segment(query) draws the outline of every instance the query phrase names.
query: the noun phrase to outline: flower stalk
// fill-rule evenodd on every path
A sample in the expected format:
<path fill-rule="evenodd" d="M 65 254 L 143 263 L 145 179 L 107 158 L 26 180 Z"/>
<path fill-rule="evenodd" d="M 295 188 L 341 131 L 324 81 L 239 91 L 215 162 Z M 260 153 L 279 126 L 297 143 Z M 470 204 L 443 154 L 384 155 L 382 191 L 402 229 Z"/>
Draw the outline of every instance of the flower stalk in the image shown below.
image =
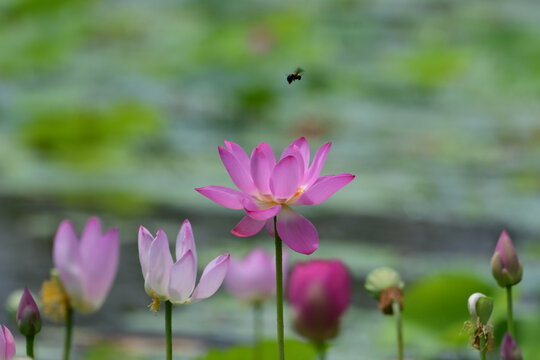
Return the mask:
<path fill-rule="evenodd" d="M 166 301 L 165 304 L 165 323 L 166 345 L 166 359 L 168 360 L 172 360 L 172 304 L 170 301 Z"/>
<path fill-rule="evenodd" d="M 284 332 L 283 309 L 283 285 L 282 254 L 282 242 L 278 234 L 277 227 L 277 215 L 274 218 L 275 250 L 275 258 L 276 266 L 275 264 L 276 278 L 276 306 L 277 326 L 278 356 L 279 360 L 285 360 L 284 349 Z"/>
<path fill-rule="evenodd" d="M 263 326 L 262 317 L 262 305 L 259 301 L 253 304 L 253 359 L 258 360 L 262 358 L 261 340 L 262 338 L 262 324 Z"/>
<path fill-rule="evenodd" d="M 73 319 L 73 308 L 69 305 L 66 310 L 65 325 L 65 334 L 64 349 L 63 360 L 69 360 L 70 356 L 70 352 L 72 339 Z"/>
<path fill-rule="evenodd" d="M 395 300 L 394 300 L 392 304 L 392 309 L 396 324 L 397 344 L 397 352 L 398 360 L 403 360 L 403 335 L 402 331 L 401 310 L 401 306 L 399 302 Z"/>
<path fill-rule="evenodd" d="M 34 344 L 35 336 L 33 335 L 30 335 L 26 336 L 26 349 L 27 357 L 34 359 Z"/>
<path fill-rule="evenodd" d="M 513 317 L 513 310 L 512 289 L 512 285 L 508 285 L 507 287 L 506 285 L 507 301 L 507 330 L 513 338 L 515 336 Z"/>

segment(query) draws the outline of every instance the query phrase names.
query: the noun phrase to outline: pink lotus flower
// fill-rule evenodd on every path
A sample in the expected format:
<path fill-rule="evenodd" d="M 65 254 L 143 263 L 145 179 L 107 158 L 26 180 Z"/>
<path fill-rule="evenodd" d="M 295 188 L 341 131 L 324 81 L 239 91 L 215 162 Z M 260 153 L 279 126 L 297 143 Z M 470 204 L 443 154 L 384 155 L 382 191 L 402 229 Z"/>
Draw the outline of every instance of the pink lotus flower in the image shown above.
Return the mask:
<path fill-rule="evenodd" d="M 192 228 L 189 221 L 185 220 L 179 232 L 176 242 L 176 262 L 174 262 L 170 251 L 168 239 L 164 231 L 160 229 L 154 238 L 146 228 L 141 225 L 138 237 L 139 255 L 143 276 L 145 280 L 145 291 L 151 296 L 158 300 L 169 301 L 174 304 L 181 304 L 194 302 L 212 296 L 220 287 L 225 277 L 230 258 L 230 254 L 222 254 L 210 262 L 204 270 L 197 287 L 195 287 L 197 271 L 197 253 Z M 156 311 L 160 307 L 152 308 Z"/>
<path fill-rule="evenodd" d="M 229 292 L 241 300 L 251 303 L 260 303 L 274 296 L 276 288 L 275 271 L 275 259 L 263 249 L 259 248 L 254 248 L 247 256 L 240 260 L 231 258 L 225 282 L 226 287 Z M 286 252 L 283 252 L 283 271 L 285 274 L 286 264 Z"/>
<path fill-rule="evenodd" d="M 279 236 L 292 250 L 305 254 L 312 254 L 318 248 L 318 234 L 312 223 L 292 209 L 291 206 L 320 204 L 354 179 L 354 175 L 346 174 L 319 176 L 332 143 L 324 144 L 316 153 L 310 166 L 310 152 L 307 140 L 303 137 L 298 139 L 286 148 L 277 163 L 273 152 L 269 145 L 262 143 L 255 148 L 249 158 L 241 147 L 234 143 L 225 141 L 225 148 L 219 147 L 221 159 L 231 178 L 240 191 L 222 186 L 209 186 L 195 189 L 202 194 L 220 205 L 233 209 L 245 209 L 246 215 L 231 232 L 238 237 L 247 237 L 257 234 L 265 225 L 270 235 L 274 235 L 273 217 L 277 216 L 276 228 Z"/>
<path fill-rule="evenodd" d="M 0 325 L 0 360 L 10 360 L 14 358 L 16 350 L 13 336 L 9 329 L 5 325 Z"/>
<path fill-rule="evenodd" d="M 112 285 L 116 274 L 119 256 L 119 242 L 117 228 L 102 234 L 100 222 L 97 217 L 92 217 L 88 221 L 83 231 L 80 242 L 71 223 L 67 220 L 63 221 L 58 228 L 54 241 L 53 250 L 53 263 L 58 272 L 63 287 L 69 297 L 70 305 L 78 311 L 89 313 L 98 310 L 103 303 Z"/>
<path fill-rule="evenodd" d="M 351 298 L 351 279 L 348 271 L 342 262 L 335 260 L 314 260 L 295 265 L 291 273 L 287 289 L 287 297 L 294 310 L 294 327 L 301 335 L 315 342 L 323 342 L 336 336 L 338 332 L 340 318 L 350 304 Z"/>

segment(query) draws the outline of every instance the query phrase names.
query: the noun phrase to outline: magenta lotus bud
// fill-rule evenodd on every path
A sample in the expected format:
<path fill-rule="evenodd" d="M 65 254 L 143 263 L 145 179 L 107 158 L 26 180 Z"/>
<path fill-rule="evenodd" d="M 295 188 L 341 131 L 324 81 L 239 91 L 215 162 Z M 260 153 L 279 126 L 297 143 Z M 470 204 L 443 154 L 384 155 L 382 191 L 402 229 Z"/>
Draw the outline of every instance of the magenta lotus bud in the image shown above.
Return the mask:
<path fill-rule="evenodd" d="M 523 358 L 520 349 L 518 345 L 512 336 L 507 332 L 504 337 L 502 341 L 500 352 L 501 360 L 522 360 Z"/>
<path fill-rule="evenodd" d="M 31 294 L 27 288 L 25 288 L 19 303 L 19 306 L 17 311 L 16 318 L 17 325 L 22 335 L 27 336 L 34 336 L 40 331 L 42 326 L 42 322 L 39 310 Z"/>
<path fill-rule="evenodd" d="M 497 243 L 495 251 L 491 261 L 491 267 L 493 276 L 501 287 L 505 287 L 515 285 L 521 281 L 523 272 L 521 263 L 520 263 L 515 249 L 511 240 L 506 231 L 503 231 Z"/>
<path fill-rule="evenodd" d="M 0 324 L 0 360 L 10 360 L 14 358 L 16 351 L 14 339 L 12 334 L 6 326 Z"/>
<path fill-rule="evenodd" d="M 308 339 L 317 342 L 323 342 L 337 336 L 339 329 L 340 318 L 350 304 L 351 298 L 351 280 L 349 272 L 342 262 L 335 260 L 313 260 L 303 263 L 297 264 L 293 269 L 290 276 L 287 289 L 287 297 L 294 310 L 294 327 L 297 332 Z"/>
<path fill-rule="evenodd" d="M 260 248 L 254 248 L 247 256 L 242 259 L 238 260 L 231 257 L 227 274 L 225 280 L 225 284 L 227 289 L 232 295 L 241 300 L 254 304 L 260 303 L 274 296 L 276 287 L 275 272 L 275 260 L 272 255 Z M 286 274 L 287 253 L 283 251 L 283 273 Z"/>

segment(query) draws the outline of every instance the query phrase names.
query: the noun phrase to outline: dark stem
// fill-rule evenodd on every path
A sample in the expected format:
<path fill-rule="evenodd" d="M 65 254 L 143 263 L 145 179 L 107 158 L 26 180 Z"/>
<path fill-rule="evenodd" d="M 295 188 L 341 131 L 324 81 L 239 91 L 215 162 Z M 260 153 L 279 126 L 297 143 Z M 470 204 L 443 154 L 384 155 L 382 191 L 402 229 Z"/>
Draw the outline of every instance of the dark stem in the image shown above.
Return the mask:
<path fill-rule="evenodd" d="M 166 301 L 165 304 L 165 322 L 166 344 L 166 359 L 168 360 L 172 360 L 172 304 L 170 301 Z"/>
<path fill-rule="evenodd" d="M 398 360 L 403 360 L 403 337 L 402 330 L 401 311 L 400 304 L 399 302 L 394 300 L 392 304 L 392 308 L 394 317 L 396 322 L 397 345 L 397 356 Z"/>
<path fill-rule="evenodd" d="M 262 329 L 263 325 L 262 318 L 262 305 L 259 301 L 253 304 L 253 350 L 254 348 L 253 355 L 253 360 L 260 360 L 262 357 L 261 341 L 262 337 Z"/>
<path fill-rule="evenodd" d="M 513 319 L 513 308 L 512 291 L 512 287 L 513 286 L 509 285 L 506 287 L 507 297 L 507 329 L 511 336 L 515 338 L 514 324 Z"/>
<path fill-rule="evenodd" d="M 278 354 L 278 360 L 285 360 L 284 349 L 284 332 L 283 309 L 283 289 L 282 256 L 282 241 L 279 236 L 277 230 L 277 217 L 274 217 L 275 246 L 275 255 L 276 289 L 276 304 L 277 326 Z"/>
<path fill-rule="evenodd" d="M 34 342 L 35 336 L 33 335 L 28 335 L 30 336 L 26 336 L 26 349 L 27 357 L 34 359 Z"/>
<path fill-rule="evenodd" d="M 65 330 L 65 334 L 64 349 L 63 360 L 69 360 L 72 339 L 73 317 L 73 311 L 72 307 L 67 305 L 65 323 L 66 321 Z"/>
<path fill-rule="evenodd" d="M 318 360 L 324 360 L 326 359 L 327 347 L 325 342 L 316 342 L 314 343 L 318 356 Z"/>

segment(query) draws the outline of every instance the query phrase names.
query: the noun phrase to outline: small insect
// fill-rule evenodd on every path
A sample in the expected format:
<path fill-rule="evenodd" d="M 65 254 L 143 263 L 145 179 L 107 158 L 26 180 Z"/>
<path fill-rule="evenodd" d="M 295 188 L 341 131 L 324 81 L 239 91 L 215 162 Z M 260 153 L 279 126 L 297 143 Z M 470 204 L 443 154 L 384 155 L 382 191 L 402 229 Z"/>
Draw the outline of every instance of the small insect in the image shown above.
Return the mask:
<path fill-rule="evenodd" d="M 289 84 L 296 80 L 301 80 L 302 76 L 300 75 L 304 70 L 300 68 L 298 68 L 291 74 L 287 75 L 287 78 L 286 78 Z"/>

